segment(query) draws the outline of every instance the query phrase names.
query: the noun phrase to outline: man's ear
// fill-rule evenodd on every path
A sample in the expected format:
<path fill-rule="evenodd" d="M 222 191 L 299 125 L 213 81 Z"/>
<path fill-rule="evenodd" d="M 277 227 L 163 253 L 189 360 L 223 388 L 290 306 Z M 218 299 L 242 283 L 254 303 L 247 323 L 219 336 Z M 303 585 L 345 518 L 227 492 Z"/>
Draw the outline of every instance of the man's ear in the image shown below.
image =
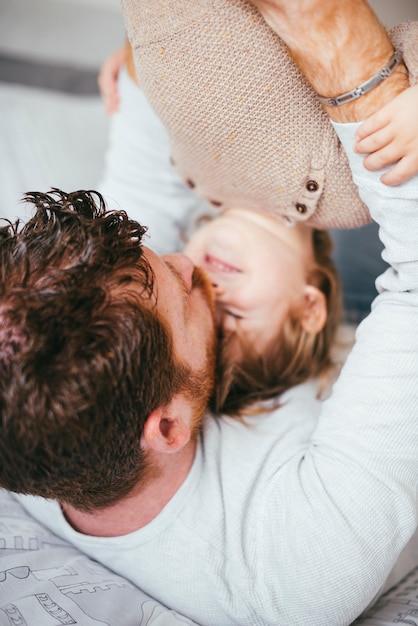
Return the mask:
<path fill-rule="evenodd" d="M 141 441 L 142 447 L 151 449 L 157 452 L 166 453 L 170 454 L 178 451 L 190 441 L 191 437 L 191 417 L 192 410 L 189 402 L 183 395 L 179 394 L 174 396 L 169 405 L 165 407 L 160 407 L 154 410 L 148 417 L 144 425 Z"/>
<path fill-rule="evenodd" d="M 311 334 L 318 334 L 323 329 L 327 319 L 327 306 L 325 294 L 318 288 L 312 285 L 306 285 L 304 289 L 303 306 L 300 320 L 303 328 L 307 332 Z"/>

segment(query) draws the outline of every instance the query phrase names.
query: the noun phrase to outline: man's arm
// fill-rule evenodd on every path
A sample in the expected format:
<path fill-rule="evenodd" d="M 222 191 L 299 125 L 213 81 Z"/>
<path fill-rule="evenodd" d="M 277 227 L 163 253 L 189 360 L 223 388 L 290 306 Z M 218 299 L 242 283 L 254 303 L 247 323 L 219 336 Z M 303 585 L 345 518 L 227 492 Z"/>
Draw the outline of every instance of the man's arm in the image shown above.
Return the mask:
<path fill-rule="evenodd" d="M 305 579 L 311 581 L 308 591 L 301 591 L 294 606 L 289 608 L 288 623 L 302 623 L 301 617 L 318 624 L 349 624 L 381 588 L 391 568 L 417 525 L 416 497 L 418 482 L 418 340 L 416 329 L 418 310 L 418 249 L 415 241 L 418 224 L 418 177 L 397 188 L 386 187 L 379 181 L 379 173 L 366 172 L 361 157 L 351 151 L 357 124 L 338 124 L 334 126 L 349 157 L 354 180 L 375 221 L 379 223 L 385 259 L 391 266 L 378 280 L 379 295 L 368 318 L 360 325 L 354 346 L 329 399 L 323 406 L 318 426 L 294 473 L 290 469 L 276 496 L 286 511 L 285 525 L 271 519 L 271 536 L 285 535 L 287 543 L 293 546 L 292 565 L 288 570 L 289 598 L 297 595 L 301 562 Z M 393 51 L 364 1 L 294 1 L 257 2 L 270 10 L 265 16 L 290 47 L 295 58 L 316 91 L 322 95 L 336 95 L 350 90 L 373 75 L 387 62 Z M 334 121 L 356 121 L 366 116 L 406 87 L 405 69 L 401 68 L 378 87 L 350 104 L 328 110 Z M 317 12 L 309 17 L 307 5 L 317 7 Z M 274 10 L 283 4 L 282 14 Z"/>
<path fill-rule="evenodd" d="M 376 74 L 387 64 L 393 53 L 393 46 L 383 27 L 365 0 L 251 0 L 272 28 L 288 46 L 294 59 L 315 91 L 322 96 L 337 96 L 355 88 Z M 325 107 L 332 120 L 339 122 L 358 121 L 373 113 L 409 85 L 406 70 L 401 62 L 390 76 L 366 95 L 340 107 Z"/>

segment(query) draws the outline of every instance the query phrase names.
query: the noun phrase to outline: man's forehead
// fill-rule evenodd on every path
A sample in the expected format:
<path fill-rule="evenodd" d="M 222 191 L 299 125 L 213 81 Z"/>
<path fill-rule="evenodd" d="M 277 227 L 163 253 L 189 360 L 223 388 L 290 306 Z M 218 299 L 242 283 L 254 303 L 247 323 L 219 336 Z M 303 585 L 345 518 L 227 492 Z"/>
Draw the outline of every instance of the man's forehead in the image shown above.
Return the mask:
<path fill-rule="evenodd" d="M 160 283 L 167 279 L 173 279 L 183 290 L 184 286 L 184 282 L 180 273 L 174 265 L 169 260 L 165 260 L 164 256 L 160 256 L 145 246 L 144 248 L 145 257 L 149 263 L 154 274 L 154 283 Z"/>
<path fill-rule="evenodd" d="M 160 266 L 163 264 L 162 258 L 157 254 L 150 248 L 146 246 L 143 246 L 143 253 L 145 258 L 150 265 L 154 271 Z"/>
<path fill-rule="evenodd" d="M 149 293 L 151 301 L 156 305 L 159 295 L 164 292 L 164 288 L 166 286 L 167 279 L 169 279 L 172 273 L 163 259 L 148 247 L 144 246 L 144 256 L 149 266 L 152 277 L 152 289 L 150 289 Z"/>
<path fill-rule="evenodd" d="M 144 257 L 149 266 L 151 272 L 153 277 L 153 291 L 155 291 L 156 285 L 162 277 L 162 273 L 164 270 L 164 265 L 163 261 L 159 255 L 158 255 L 149 248 L 145 246 L 143 248 Z"/>

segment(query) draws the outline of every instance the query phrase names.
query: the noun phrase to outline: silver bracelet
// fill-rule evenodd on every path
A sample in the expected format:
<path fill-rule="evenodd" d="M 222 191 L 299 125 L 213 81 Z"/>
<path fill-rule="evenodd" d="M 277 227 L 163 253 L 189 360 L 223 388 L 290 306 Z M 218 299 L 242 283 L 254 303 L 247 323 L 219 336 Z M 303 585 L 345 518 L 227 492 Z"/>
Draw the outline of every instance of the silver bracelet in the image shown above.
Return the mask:
<path fill-rule="evenodd" d="M 398 65 L 402 59 L 402 53 L 399 51 L 395 51 L 388 63 L 376 74 L 353 90 L 346 92 L 338 96 L 332 97 L 323 97 L 318 95 L 319 100 L 323 105 L 334 107 L 343 105 L 352 101 L 369 92 L 391 75 L 391 74 Z"/>

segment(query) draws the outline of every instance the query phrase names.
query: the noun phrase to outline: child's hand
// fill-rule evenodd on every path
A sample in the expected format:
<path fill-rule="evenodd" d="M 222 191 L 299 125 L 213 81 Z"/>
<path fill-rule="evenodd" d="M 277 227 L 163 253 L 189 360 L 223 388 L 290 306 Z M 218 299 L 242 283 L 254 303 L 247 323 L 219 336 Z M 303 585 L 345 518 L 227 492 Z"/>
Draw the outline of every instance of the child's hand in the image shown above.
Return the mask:
<path fill-rule="evenodd" d="M 117 81 L 120 70 L 126 61 L 126 48 L 124 47 L 114 52 L 110 57 L 108 57 L 101 67 L 98 77 L 98 83 L 101 95 L 105 104 L 106 114 L 111 115 L 117 111 L 119 106 L 119 95 Z"/>
<path fill-rule="evenodd" d="M 382 182 L 391 186 L 399 184 L 411 178 L 418 170 L 418 84 L 407 89 L 366 120 L 359 128 L 356 133 L 357 141 L 353 149 L 359 153 L 368 153 L 364 160 L 364 165 L 366 169 L 374 171 L 390 165 L 396 163 L 392 169 L 381 177 Z"/>

